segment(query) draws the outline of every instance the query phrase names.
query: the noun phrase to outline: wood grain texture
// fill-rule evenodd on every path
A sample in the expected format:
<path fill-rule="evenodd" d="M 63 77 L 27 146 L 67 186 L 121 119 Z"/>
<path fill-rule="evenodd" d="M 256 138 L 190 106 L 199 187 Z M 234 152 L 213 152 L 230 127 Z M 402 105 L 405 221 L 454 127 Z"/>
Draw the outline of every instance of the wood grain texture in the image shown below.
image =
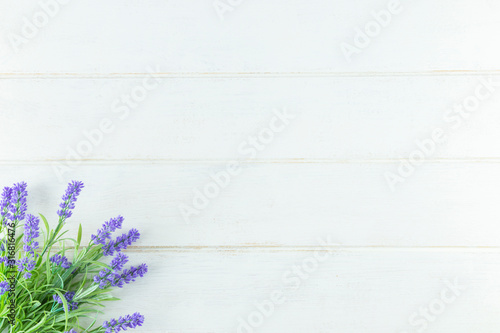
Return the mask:
<path fill-rule="evenodd" d="M 330 333 L 497 332 L 500 325 L 500 254 L 498 206 L 500 182 L 499 114 L 500 50 L 493 37 L 500 28 L 500 2 L 493 0 L 400 0 L 400 10 L 372 37 L 363 37 L 357 29 L 365 30 L 397 0 L 352 1 L 252 0 L 140 0 L 72 1 L 56 6 L 54 0 L 0 3 L 0 186 L 23 180 L 29 183 L 29 212 L 42 212 L 53 222 L 66 181 L 79 178 L 87 185 L 67 226 L 73 236 L 82 222 L 85 242 L 105 220 L 122 213 L 125 217 L 124 229 L 137 227 L 142 239 L 127 251 L 133 264 L 148 262 L 148 276 L 114 293 L 123 300 L 112 304 L 98 322 L 140 310 L 147 322 L 137 333 L 244 333 L 265 332 Z M 425 162 L 392 191 L 384 175 L 399 173 L 404 163 L 422 149 L 418 143 L 429 139 L 437 127 L 448 137 L 425 154 Z M 251 157 L 247 140 L 268 128 L 277 110 L 286 109 L 296 117 Z M 212 175 L 227 171 L 229 160 L 241 160 L 243 169 L 199 209 L 192 204 L 198 193 L 215 184 Z M 240 318 L 258 317 L 256 304 L 265 304 L 274 291 L 284 291 L 288 299 L 255 327 L 242 328 Z M 180 210 L 182 204 L 199 210 L 188 225 Z M 213 4 L 231 3 L 222 20 Z M 327 260 L 315 263 L 317 250 L 330 250 Z M 346 43 L 358 48 L 354 55 L 345 56 Z M 140 101 L 126 102 L 127 95 L 141 94 Z M 474 107 L 478 92 L 489 95 Z M 448 289 L 455 281 L 466 290 Z M 327 248 L 317 240 L 329 238 Z"/>
<path fill-rule="evenodd" d="M 500 122 L 500 76 L 487 76 L 437 77 L 379 77 L 211 79 L 166 79 L 135 102 L 128 103 L 126 98 L 143 86 L 143 79 L 0 80 L 0 140 L 3 144 L 0 160 L 18 161 L 75 159 L 73 150 L 84 160 L 184 160 L 195 161 L 245 159 L 259 161 L 332 160 L 339 161 L 408 158 L 413 151 L 420 149 L 417 143 L 430 139 L 435 128 L 442 128 L 447 139 L 425 156 L 429 159 L 475 159 L 500 157 L 498 126 Z M 260 136 L 275 116 L 273 110 L 285 110 L 294 117 L 287 125 L 280 122 L 281 132 L 275 132 L 273 139 L 253 156 L 246 147 L 240 147 L 251 136 Z M 454 109 L 454 105 L 463 103 L 478 90 L 486 96 L 472 112 L 462 108 L 463 115 Z M 111 124 L 107 132 L 101 132 L 101 123 L 106 120 Z M 29 135 L 17 136 L 20 129 Z"/>
<path fill-rule="evenodd" d="M 274 72 L 279 73 L 308 72 L 312 73 L 363 72 L 412 72 L 500 70 L 498 63 L 500 50 L 492 40 L 491 33 L 500 30 L 497 14 L 500 9 L 500 3 L 494 0 L 469 1 L 465 0 L 423 1 L 400 0 L 401 13 L 392 16 L 390 22 L 377 33 L 376 26 L 370 40 L 359 44 L 360 52 L 347 61 L 340 48 L 342 42 L 353 44 L 357 28 L 364 30 L 367 24 L 374 19 L 372 13 L 388 9 L 389 0 L 377 0 L 354 2 L 348 0 L 311 3 L 299 0 L 257 1 L 233 1 L 238 4 L 221 21 L 213 5 L 214 1 L 110 0 L 105 2 L 94 0 L 84 2 L 68 1 L 47 20 L 38 17 L 40 28 L 25 28 L 25 19 L 35 23 L 34 17 L 43 10 L 37 2 L 3 3 L 0 18 L 2 35 L 0 73 L 58 73 L 66 75 L 92 73 L 145 73 L 149 65 L 159 72 L 234 73 Z M 27 39 L 16 54 L 9 39 L 13 33 Z"/>
<path fill-rule="evenodd" d="M 131 253 L 131 264 L 148 263 L 149 271 L 146 276 L 114 293 L 122 301 L 110 303 L 105 319 L 141 309 L 146 318 L 145 326 L 133 332 L 144 333 L 247 332 L 243 329 L 239 331 L 239 318 L 246 319 L 258 310 L 255 304 L 264 304 L 275 291 L 283 291 L 286 301 L 276 307 L 253 332 L 317 332 L 322 333 L 339 332 L 415 332 L 427 322 L 426 332 L 497 332 L 500 324 L 499 313 L 500 286 L 499 251 L 405 250 L 360 249 L 335 251 L 308 273 L 301 268 L 303 278 L 292 271 L 294 266 L 302 267 L 303 263 L 313 263 L 314 251 L 263 251 L 155 252 Z M 441 309 L 438 304 L 441 297 L 454 298 L 446 282 L 459 285 L 458 295 Z M 419 312 L 421 308 L 427 309 L 433 321 L 423 319 Z M 408 319 L 415 314 L 412 320 L 420 322 L 411 326 Z"/>
<path fill-rule="evenodd" d="M 119 214 L 126 216 L 125 228 L 138 227 L 145 236 L 137 245 L 144 246 L 243 246 L 254 245 L 277 246 L 307 246 L 315 244 L 317 236 L 326 233 L 333 235 L 338 243 L 344 246 L 500 246 L 497 203 L 499 199 L 500 176 L 498 163 L 463 163 L 445 162 L 424 164 L 392 193 L 384 177 L 385 172 L 398 170 L 398 163 L 256 163 L 242 165 L 240 174 L 230 177 L 227 187 L 220 187 L 219 195 L 207 199 L 205 206 L 193 203 L 202 201 L 196 191 L 205 193 L 207 184 L 215 184 L 210 175 L 226 171 L 226 164 L 174 163 L 85 163 L 64 175 L 64 180 L 84 179 L 87 187 L 79 200 L 72 223 L 67 225 L 75 232 L 78 221 L 84 224 L 87 237 L 106 220 Z M 30 185 L 30 212 L 41 212 L 54 221 L 58 203 L 65 187 L 65 182 L 59 183 L 50 163 L 29 165 L 7 164 L 0 166 L 0 184 L 5 185 L 25 179 Z M 198 215 L 190 215 L 189 225 L 181 213 L 181 204 L 198 210 Z"/>

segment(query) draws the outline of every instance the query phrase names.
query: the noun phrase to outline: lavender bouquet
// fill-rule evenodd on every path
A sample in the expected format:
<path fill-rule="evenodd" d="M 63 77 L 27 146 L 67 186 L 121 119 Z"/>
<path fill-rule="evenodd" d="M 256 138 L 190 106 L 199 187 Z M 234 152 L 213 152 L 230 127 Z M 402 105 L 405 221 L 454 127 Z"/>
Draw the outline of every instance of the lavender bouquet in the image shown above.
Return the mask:
<path fill-rule="evenodd" d="M 68 231 L 62 231 L 66 221 L 70 218 L 79 194 L 84 186 L 82 182 L 72 180 L 63 196 L 58 213 L 59 219 L 55 229 L 50 229 L 46 217 L 27 214 L 27 184 L 22 182 L 3 189 L 0 205 L 0 292 L 0 332 L 49 333 L 112 333 L 143 325 L 144 316 L 136 313 L 107 321 L 97 327 L 95 319 L 86 329 L 79 321 L 83 318 L 94 318 L 97 313 L 103 313 L 96 308 L 104 306 L 103 301 L 118 300 L 109 293 L 115 287 L 122 287 L 147 273 L 147 265 L 143 264 L 123 269 L 129 258 L 121 250 L 125 249 L 140 237 L 138 230 L 132 229 L 112 240 L 111 234 L 122 227 L 123 217 L 117 216 L 104 223 L 85 247 L 81 246 L 82 226 L 79 226 L 77 238 L 63 237 Z M 99 261 L 104 257 L 113 256 L 109 264 Z M 45 230 L 40 233 L 40 220 L 44 223 Z M 42 232 L 43 244 L 38 243 Z"/>

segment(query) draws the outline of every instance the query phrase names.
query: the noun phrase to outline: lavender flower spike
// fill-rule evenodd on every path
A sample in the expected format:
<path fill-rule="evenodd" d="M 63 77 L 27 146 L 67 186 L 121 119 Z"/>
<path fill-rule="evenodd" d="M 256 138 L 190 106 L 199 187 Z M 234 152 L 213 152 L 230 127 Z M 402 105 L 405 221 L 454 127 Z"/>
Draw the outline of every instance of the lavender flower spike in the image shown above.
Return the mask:
<path fill-rule="evenodd" d="M 1 224 L 6 225 L 7 221 L 10 217 L 9 211 L 11 199 L 12 197 L 12 188 L 8 187 L 4 187 L 2 194 L 2 199 L 0 203 L 0 220 Z"/>
<path fill-rule="evenodd" d="M 68 309 L 71 310 L 76 310 L 78 307 L 78 303 L 73 301 L 72 301 L 75 294 L 75 292 L 66 292 L 64 295 L 68 305 Z M 63 303 L 60 297 L 56 294 L 54 294 L 53 297 L 54 301 L 55 301 L 60 304 L 62 304 Z"/>
<path fill-rule="evenodd" d="M 70 331 L 66 331 L 63 333 L 79 333 L 74 329 L 70 329 Z"/>
<path fill-rule="evenodd" d="M 23 248 L 25 252 L 28 252 L 34 255 L 34 251 L 38 248 L 39 243 L 37 241 L 33 240 L 39 236 L 39 225 L 40 219 L 30 214 L 27 214 L 27 219 L 24 226 L 24 236 L 23 238 L 24 244 Z"/>
<path fill-rule="evenodd" d="M 99 288 L 103 289 L 110 285 L 113 280 L 112 272 L 116 275 L 120 276 L 119 274 L 124 265 L 128 262 L 128 256 L 120 252 L 119 251 L 113 259 L 110 266 L 111 266 L 112 270 L 108 269 L 101 270 L 98 275 L 94 276 L 94 282 L 99 284 Z"/>
<path fill-rule="evenodd" d="M 99 288 L 102 289 L 104 289 L 110 285 L 111 273 L 112 272 L 108 269 L 103 269 L 105 270 L 101 270 L 93 279 L 95 283 L 99 284 Z"/>
<path fill-rule="evenodd" d="M 22 276 L 26 279 L 28 279 L 33 275 L 30 273 L 35 267 L 35 261 L 31 258 L 33 257 L 25 257 L 21 259 L 16 261 L 16 265 L 18 266 L 18 270 L 21 271 L 25 271 L 24 275 Z"/>
<path fill-rule="evenodd" d="M 68 218 L 72 216 L 72 211 L 75 207 L 75 203 L 79 194 L 81 193 L 81 190 L 84 186 L 83 182 L 79 181 L 74 181 L 74 180 L 69 183 L 65 193 L 62 197 L 63 202 L 59 205 L 61 209 L 56 213 L 60 216 L 60 219 L 64 222 Z"/>
<path fill-rule="evenodd" d="M 136 328 L 137 326 L 141 326 L 144 322 L 144 316 L 137 312 L 131 315 L 127 315 L 124 317 L 119 316 L 118 320 L 114 319 L 103 323 L 102 327 L 106 329 L 105 333 L 112 333 L 119 332 L 128 328 Z"/>
<path fill-rule="evenodd" d="M 108 256 L 127 248 L 131 244 L 139 239 L 140 235 L 139 231 L 133 227 L 127 234 L 123 234 L 115 239 L 117 240 L 111 240 L 102 247 L 104 256 Z"/>
<path fill-rule="evenodd" d="M 8 291 L 9 291 L 10 287 L 9 283 L 7 281 L 3 281 L 1 282 L 0 283 L 0 296 L 1 296 Z"/>
<path fill-rule="evenodd" d="M 122 253 L 117 253 L 117 254 L 113 259 L 111 263 L 111 266 L 114 271 L 120 271 L 123 267 L 128 261 L 128 256 Z"/>
<path fill-rule="evenodd" d="M 101 244 L 105 246 L 106 240 L 111 238 L 110 234 L 118 229 L 121 229 L 124 218 L 120 215 L 115 218 L 111 218 L 110 220 L 105 222 L 102 226 L 102 228 L 97 231 L 97 235 L 91 235 L 91 239 L 97 244 Z"/>
<path fill-rule="evenodd" d="M 22 221 L 24 219 L 27 208 L 27 185 L 25 182 L 15 183 L 12 189 L 12 193 L 10 203 L 10 215 L 9 217 L 12 222 Z"/>
<path fill-rule="evenodd" d="M 67 269 L 72 265 L 72 263 L 68 261 L 68 259 L 64 256 L 58 255 L 60 254 L 56 254 L 49 259 L 49 260 L 55 264 L 57 266 L 59 266 L 59 264 L 62 268 Z"/>
<path fill-rule="evenodd" d="M 134 280 L 138 277 L 142 277 L 147 273 L 148 269 L 146 264 L 142 264 L 136 267 L 132 267 L 129 269 L 125 269 L 122 274 L 117 274 L 115 273 L 110 279 L 109 277 L 110 285 L 112 286 L 116 286 L 120 288 L 122 288 L 125 282 L 127 284 Z"/>

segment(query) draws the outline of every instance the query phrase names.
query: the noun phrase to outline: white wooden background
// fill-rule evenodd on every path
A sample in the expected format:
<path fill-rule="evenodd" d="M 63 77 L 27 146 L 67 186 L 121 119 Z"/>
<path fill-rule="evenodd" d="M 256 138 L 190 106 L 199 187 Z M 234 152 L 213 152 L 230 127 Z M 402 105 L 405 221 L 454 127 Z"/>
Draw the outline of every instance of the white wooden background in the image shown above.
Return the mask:
<path fill-rule="evenodd" d="M 497 0 L 401 0 L 389 23 L 348 61 L 341 51 L 342 43 L 354 44 L 357 28 L 363 29 L 373 21 L 372 13 L 394 6 L 394 1 L 220 0 L 126 0 L 48 1 L 18 1 L 0 0 L 0 186 L 23 180 L 29 182 L 29 211 L 45 213 L 53 222 L 60 197 L 68 180 L 81 179 L 86 184 L 69 227 L 74 232 L 78 222 L 83 222 L 86 238 L 108 218 L 122 213 L 127 227 L 139 227 L 143 238 L 129 251 L 134 263 L 147 262 L 150 270 L 146 277 L 115 293 L 123 299 L 109 306 L 107 318 L 140 310 L 147 323 L 135 332 L 207 333 L 212 332 L 340 332 L 498 332 L 500 328 L 500 112 L 500 48 L 498 40 L 500 4 Z M 231 160 L 242 162 L 241 173 L 231 177 L 229 184 L 187 223 L 178 208 L 192 204 L 194 192 L 212 182 L 210 174 L 224 171 Z M 384 176 L 399 169 L 418 148 L 416 141 L 428 139 L 437 127 L 447 135 L 404 182 L 391 189 Z M 267 127 L 276 110 L 285 110 L 296 117 L 253 158 L 241 154 L 238 146 Z M 478 89 L 491 94 L 465 118 L 453 112 L 454 105 L 470 100 Z M 120 98 L 142 88 L 145 79 L 158 86 L 127 110 Z M 286 301 L 269 313 L 255 306 L 271 301 L 271 294 L 284 290 Z M 112 128 L 91 145 L 84 133 L 96 130 L 104 120 Z M 303 264 L 310 268 L 308 274 L 289 273 Z M 86 148 L 86 154 L 75 158 L 71 151 Z M 315 252 L 328 255 L 325 261 L 316 261 Z M 228 9 L 221 17 L 213 5 Z M 449 283 L 457 283 L 464 288 L 449 289 Z M 250 317 L 254 326 L 241 326 Z M 326 248 L 318 239 L 330 239 Z M 446 304 L 443 294 L 454 299 Z"/>

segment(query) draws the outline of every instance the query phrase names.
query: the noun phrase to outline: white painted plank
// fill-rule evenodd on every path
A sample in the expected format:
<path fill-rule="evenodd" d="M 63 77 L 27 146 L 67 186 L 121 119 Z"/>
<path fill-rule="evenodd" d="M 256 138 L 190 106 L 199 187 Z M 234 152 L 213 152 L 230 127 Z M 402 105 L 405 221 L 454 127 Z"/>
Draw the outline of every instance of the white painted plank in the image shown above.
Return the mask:
<path fill-rule="evenodd" d="M 85 163 L 65 174 L 63 180 L 80 179 L 88 185 L 81 197 L 69 227 L 75 235 L 77 223 L 82 222 L 87 235 L 97 229 L 107 219 L 122 213 L 126 218 L 125 228 L 138 227 L 143 234 L 138 246 L 195 246 L 250 245 L 289 246 L 314 244 L 317 234 L 331 234 L 339 244 L 347 246 L 499 246 L 500 216 L 497 208 L 500 197 L 500 163 L 452 163 L 444 162 L 423 164 L 392 192 L 384 177 L 385 172 L 397 172 L 398 163 L 253 163 L 240 166 L 240 174 L 230 176 L 224 188 L 216 186 L 210 175 L 228 171 L 225 164 L 175 163 L 145 163 L 101 164 Z M 66 182 L 59 183 L 50 163 L 35 163 L 31 165 L 5 164 L 0 166 L 0 184 L 4 186 L 20 180 L 28 181 L 30 188 L 29 211 L 42 213 L 53 221 Z M 183 219 L 180 208 L 197 210 L 198 215 L 189 215 L 189 219 Z M 210 199 L 200 199 L 201 193 L 215 193 L 220 192 Z"/>
<path fill-rule="evenodd" d="M 107 159 L 229 160 L 253 158 L 257 160 L 312 159 L 377 159 L 406 158 L 419 147 L 415 143 L 430 139 L 435 128 L 442 128 L 448 138 L 427 154 L 427 158 L 500 158 L 499 140 L 500 110 L 499 76 L 482 78 L 473 76 L 457 77 L 422 77 L 306 78 L 226 79 L 165 79 L 141 101 L 128 108 L 122 98 L 142 87 L 143 79 L 0 80 L 0 126 L 0 160 Z M 287 125 L 277 122 L 280 132 L 273 131 L 274 139 L 260 145 L 260 151 L 250 147 L 249 136 L 268 136 L 263 131 L 270 127 L 275 109 L 286 110 L 295 117 Z M 476 88 L 486 96 L 472 111 L 461 114 L 453 110 L 454 104 L 474 101 Z M 85 133 L 94 133 L 105 119 L 109 119 L 112 128 L 102 135 L 102 139 L 93 134 L 94 141 L 89 140 Z M 483 80 L 494 82 L 484 86 Z"/>
<path fill-rule="evenodd" d="M 102 320 L 137 311 L 145 315 L 145 325 L 133 332 L 152 333 L 180 332 L 184 333 L 233 332 L 298 332 L 338 333 L 351 332 L 415 332 L 425 326 L 424 332 L 444 333 L 497 332 L 500 325 L 500 264 L 498 251 L 453 251 L 373 250 L 341 250 L 325 256 L 323 261 L 316 260 L 313 251 L 299 251 L 153 252 L 131 253 L 131 264 L 148 263 L 149 271 L 147 276 L 115 292 L 122 301 L 110 303 Z M 239 330 L 239 318 L 258 317 L 256 305 L 270 300 L 274 291 L 282 291 L 286 299 L 284 303 L 275 305 L 274 311 L 252 330 Z M 446 281 L 460 286 L 454 293 Z M 428 310 L 428 320 L 418 312 Z M 308 273 L 302 268 L 305 262 L 310 268 Z M 292 271 L 295 265 L 299 267 L 300 273 Z M 411 317 L 414 325 L 408 323 Z"/>
<path fill-rule="evenodd" d="M 66 3 L 58 8 L 53 6 L 44 11 L 38 2 L 0 2 L 1 57 L 0 73 L 145 73 L 149 65 L 161 72 L 231 73 L 255 72 L 413 72 L 449 70 L 499 70 L 500 47 L 494 42 L 494 32 L 500 30 L 497 14 L 500 10 L 500 2 L 493 0 L 470 1 L 466 0 L 421 1 L 401 0 L 386 26 L 378 29 L 372 13 L 388 9 L 393 0 L 373 0 L 354 3 L 350 0 L 311 2 L 299 0 L 218 1 L 235 4 L 221 21 L 213 6 L 214 0 L 178 1 L 146 0 L 79 1 L 57 0 Z M 341 49 L 342 43 L 349 43 L 358 49 L 348 62 Z M 357 29 L 373 29 L 373 35 L 356 43 Z"/>

